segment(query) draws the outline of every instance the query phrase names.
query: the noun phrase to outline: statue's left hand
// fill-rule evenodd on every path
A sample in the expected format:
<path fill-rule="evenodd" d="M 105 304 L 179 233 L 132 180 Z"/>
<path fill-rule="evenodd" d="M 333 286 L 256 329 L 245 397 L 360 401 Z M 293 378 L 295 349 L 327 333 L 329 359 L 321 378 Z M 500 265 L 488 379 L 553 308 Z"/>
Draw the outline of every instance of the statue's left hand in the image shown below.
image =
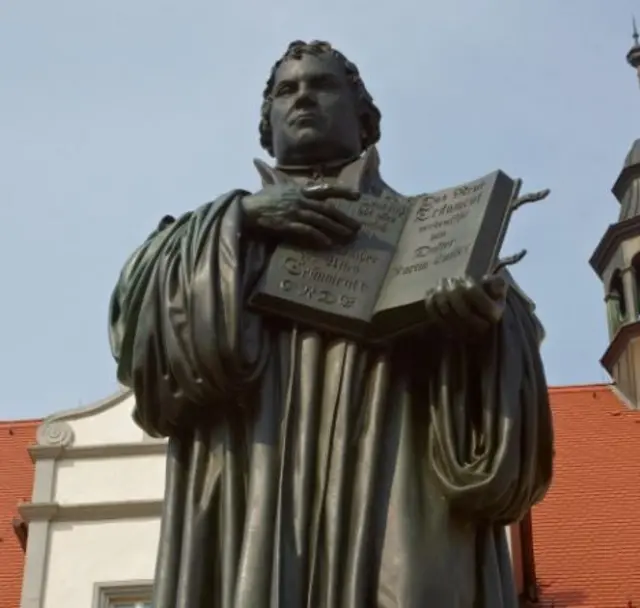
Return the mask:
<path fill-rule="evenodd" d="M 443 331 L 449 335 L 471 339 L 484 333 L 501 320 L 505 308 L 508 285 L 504 278 L 496 275 L 490 275 L 479 282 L 467 277 L 448 279 L 442 280 L 438 286 L 427 293 L 425 301 L 429 318 L 438 324 Z"/>

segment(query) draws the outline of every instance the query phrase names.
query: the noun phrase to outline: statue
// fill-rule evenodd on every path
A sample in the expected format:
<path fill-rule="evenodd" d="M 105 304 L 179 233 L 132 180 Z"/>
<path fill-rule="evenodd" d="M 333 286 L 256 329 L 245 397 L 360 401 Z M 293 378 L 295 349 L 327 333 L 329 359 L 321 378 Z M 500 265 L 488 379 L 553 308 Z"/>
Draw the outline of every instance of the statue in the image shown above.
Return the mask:
<path fill-rule="evenodd" d="M 326 42 L 294 42 L 274 66 L 264 92 L 260 130 L 261 145 L 276 159 L 275 169 L 258 162 L 264 186 L 258 193 L 236 190 L 175 219 L 167 216 L 125 264 L 110 304 L 110 339 L 120 382 L 135 391 L 135 420 L 151 436 L 169 437 L 166 492 L 154 592 L 153 608 L 424 608 L 509 608 L 517 605 L 504 526 L 519 519 L 546 493 L 552 473 L 552 427 L 544 373 L 539 354 L 539 332 L 530 302 L 498 274 L 476 282 L 465 277 L 447 280 L 426 298 L 424 310 L 440 321 L 441 333 L 404 337 L 385 345 L 369 346 L 294 323 L 268 318 L 246 309 L 245 300 L 278 242 L 325 249 L 350 241 L 358 231 L 358 222 L 323 202 L 329 198 L 356 200 L 363 192 L 378 194 L 390 189 L 379 176 L 375 146 L 380 136 L 380 115 L 355 66 Z"/>

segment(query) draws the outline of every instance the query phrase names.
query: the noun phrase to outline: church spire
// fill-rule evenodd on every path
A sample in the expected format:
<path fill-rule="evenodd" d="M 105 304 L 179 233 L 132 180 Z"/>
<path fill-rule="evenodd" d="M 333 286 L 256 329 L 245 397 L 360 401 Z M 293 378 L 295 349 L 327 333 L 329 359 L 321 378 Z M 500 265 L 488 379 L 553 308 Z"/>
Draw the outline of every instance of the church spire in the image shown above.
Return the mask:
<path fill-rule="evenodd" d="M 626 58 L 628 63 L 635 69 L 638 75 L 639 83 L 640 81 L 640 32 L 639 34 L 635 16 L 632 19 L 632 29 L 633 27 L 632 36 L 634 41 L 633 45 L 627 54 Z"/>
<path fill-rule="evenodd" d="M 633 408 L 640 409 L 640 139 L 636 139 L 633 143 L 612 190 L 620 205 L 619 219 L 608 227 L 591 257 L 590 264 L 603 282 L 609 329 L 609 344 L 600 361 L 617 386 L 627 398 Z M 635 18 L 632 22 L 633 45 L 626 55 L 627 63 L 634 68 L 640 82 L 640 34 Z"/>

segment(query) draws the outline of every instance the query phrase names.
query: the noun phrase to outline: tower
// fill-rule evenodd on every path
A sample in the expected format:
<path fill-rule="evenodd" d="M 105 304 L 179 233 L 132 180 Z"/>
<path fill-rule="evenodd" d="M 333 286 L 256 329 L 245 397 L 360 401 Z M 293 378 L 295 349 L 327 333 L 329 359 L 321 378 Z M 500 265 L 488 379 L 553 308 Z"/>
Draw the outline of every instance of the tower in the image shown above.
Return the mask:
<path fill-rule="evenodd" d="M 632 144 L 612 191 L 621 206 L 618 221 L 609 226 L 590 259 L 590 264 L 603 282 L 609 330 L 609 344 L 601 360 L 603 367 L 607 370 L 623 393 L 634 407 L 640 409 L 640 138 Z M 634 44 L 627 54 L 627 61 L 637 72 L 640 82 L 640 37 L 634 18 L 633 27 Z"/>

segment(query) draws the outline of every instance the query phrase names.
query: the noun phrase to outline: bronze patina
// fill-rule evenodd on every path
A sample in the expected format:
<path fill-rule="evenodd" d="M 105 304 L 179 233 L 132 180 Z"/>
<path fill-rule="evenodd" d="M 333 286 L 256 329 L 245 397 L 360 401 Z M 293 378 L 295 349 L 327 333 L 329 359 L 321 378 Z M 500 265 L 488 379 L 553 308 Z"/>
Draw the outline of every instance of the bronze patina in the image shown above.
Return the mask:
<path fill-rule="evenodd" d="M 111 300 L 110 338 L 120 381 L 136 393 L 135 419 L 150 435 L 169 438 L 166 491 L 153 604 L 157 608 L 513 608 L 518 606 L 504 526 L 518 520 L 546 493 L 552 474 L 552 427 L 544 372 L 539 353 L 539 329 L 530 301 L 498 275 L 479 281 L 453 276 L 425 298 L 425 313 L 438 320 L 440 331 L 406 336 L 373 347 L 294 323 L 260 316 L 245 305 L 275 246 L 284 242 L 312 248 L 335 248 L 355 237 L 359 224 L 323 201 L 382 195 L 390 189 L 379 174 L 375 146 L 380 136 L 380 115 L 355 66 L 326 42 L 293 42 L 272 70 L 264 93 L 260 130 L 261 145 L 277 160 L 274 168 L 258 162 L 264 186 L 258 193 L 236 190 L 177 218 L 165 218 L 125 264 Z"/>

